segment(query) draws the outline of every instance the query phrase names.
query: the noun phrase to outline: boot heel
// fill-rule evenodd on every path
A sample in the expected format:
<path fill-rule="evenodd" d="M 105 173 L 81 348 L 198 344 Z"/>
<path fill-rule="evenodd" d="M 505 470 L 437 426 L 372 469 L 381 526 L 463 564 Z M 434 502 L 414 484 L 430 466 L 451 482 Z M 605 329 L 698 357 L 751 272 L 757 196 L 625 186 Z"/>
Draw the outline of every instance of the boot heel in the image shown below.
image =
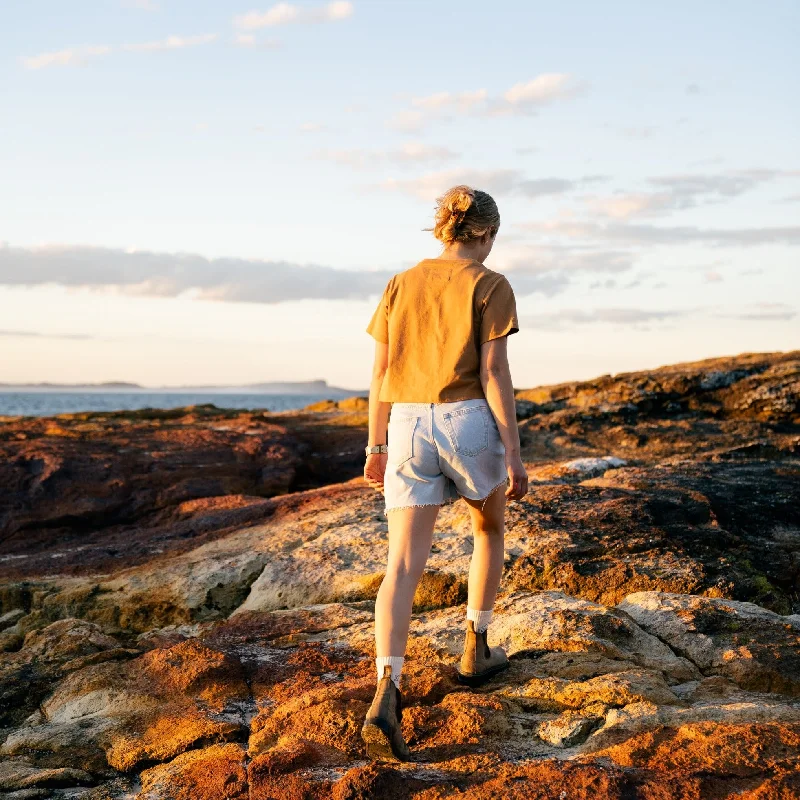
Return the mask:
<path fill-rule="evenodd" d="M 510 662 L 506 662 L 495 666 L 484 672 L 476 675 L 470 675 L 464 674 L 457 670 L 457 680 L 460 684 L 469 686 L 473 688 L 481 685 L 487 681 L 492 677 L 510 666 Z"/>
<path fill-rule="evenodd" d="M 365 722 L 361 730 L 361 737 L 366 746 L 366 752 L 368 757 L 373 760 L 386 760 L 395 761 L 399 760 L 392 751 L 390 735 L 388 730 L 388 726 L 383 720 L 377 719 L 371 722 Z"/>

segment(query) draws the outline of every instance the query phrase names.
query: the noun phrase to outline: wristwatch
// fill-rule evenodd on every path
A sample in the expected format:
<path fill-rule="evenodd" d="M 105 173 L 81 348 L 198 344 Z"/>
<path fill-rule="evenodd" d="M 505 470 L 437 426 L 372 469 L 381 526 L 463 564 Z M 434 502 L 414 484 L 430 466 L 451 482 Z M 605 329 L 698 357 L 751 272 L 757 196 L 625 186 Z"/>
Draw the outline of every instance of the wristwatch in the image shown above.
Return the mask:
<path fill-rule="evenodd" d="M 388 453 L 388 448 L 386 444 L 380 444 L 382 445 L 365 446 L 365 454 L 368 455 L 375 453 Z"/>

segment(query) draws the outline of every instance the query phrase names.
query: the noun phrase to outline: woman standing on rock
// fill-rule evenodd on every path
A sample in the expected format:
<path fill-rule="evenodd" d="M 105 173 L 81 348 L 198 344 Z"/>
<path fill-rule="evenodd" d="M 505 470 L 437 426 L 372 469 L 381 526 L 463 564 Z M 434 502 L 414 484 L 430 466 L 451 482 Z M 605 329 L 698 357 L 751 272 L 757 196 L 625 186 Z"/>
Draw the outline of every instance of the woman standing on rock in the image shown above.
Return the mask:
<path fill-rule="evenodd" d="M 459 682 L 475 687 L 509 665 L 503 648 L 487 646 L 486 636 L 503 568 L 505 500 L 521 498 L 527 493 L 528 478 L 521 459 L 512 382 L 507 357 L 506 336 L 518 331 L 515 297 L 507 278 L 483 265 L 494 244 L 501 220 L 495 201 L 486 192 L 458 185 L 438 198 L 433 235 L 445 245 L 441 253 L 391 277 L 366 330 L 377 340 L 369 404 L 369 440 L 364 477 L 370 485 L 384 493 L 389 529 L 388 565 L 374 605 L 378 687 L 361 732 L 370 758 L 409 760 L 410 754 L 400 730 L 402 696 L 400 682 L 414 595 L 429 555 L 439 506 L 463 496 L 469 507 L 475 543 L 469 572 L 465 643 L 458 673 Z"/>

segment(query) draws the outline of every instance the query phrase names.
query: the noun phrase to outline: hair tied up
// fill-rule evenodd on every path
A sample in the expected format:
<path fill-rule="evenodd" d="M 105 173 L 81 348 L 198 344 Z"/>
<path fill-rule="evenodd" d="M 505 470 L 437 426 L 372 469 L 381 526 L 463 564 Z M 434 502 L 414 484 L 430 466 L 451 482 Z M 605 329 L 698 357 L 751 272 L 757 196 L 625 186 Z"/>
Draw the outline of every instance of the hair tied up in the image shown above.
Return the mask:
<path fill-rule="evenodd" d="M 435 216 L 434 236 L 445 244 L 458 241 L 464 242 L 474 238 L 479 238 L 487 232 L 498 230 L 500 221 L 499 212 L 493 198 L 485 192 L 465 185 L 458 185 L 450 189 L 437 199 L 437 205 Z"/>

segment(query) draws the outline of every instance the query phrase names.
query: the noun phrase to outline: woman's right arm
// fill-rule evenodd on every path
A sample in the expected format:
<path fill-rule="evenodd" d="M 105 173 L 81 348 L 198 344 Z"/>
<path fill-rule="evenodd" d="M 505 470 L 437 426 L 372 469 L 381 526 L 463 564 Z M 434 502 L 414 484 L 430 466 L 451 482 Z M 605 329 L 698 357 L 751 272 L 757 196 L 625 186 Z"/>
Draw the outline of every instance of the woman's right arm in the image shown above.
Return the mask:
<path fill-rule="evenodd" d="M 520 499 L 527 493 L 528 479 L 527 473 L 521 459 L 521 450 L 519 432 L 516 417 L 516 408 L 513 388 L 507 354 L 507 336 L 501 336 L 482 343 L 480 350 L 480 378 L 486 399 L 497 423 L 500 435 L 505 447 L 505 461 L 510 484 L 506 490 L 506 496 L 510 499 Z"/>

